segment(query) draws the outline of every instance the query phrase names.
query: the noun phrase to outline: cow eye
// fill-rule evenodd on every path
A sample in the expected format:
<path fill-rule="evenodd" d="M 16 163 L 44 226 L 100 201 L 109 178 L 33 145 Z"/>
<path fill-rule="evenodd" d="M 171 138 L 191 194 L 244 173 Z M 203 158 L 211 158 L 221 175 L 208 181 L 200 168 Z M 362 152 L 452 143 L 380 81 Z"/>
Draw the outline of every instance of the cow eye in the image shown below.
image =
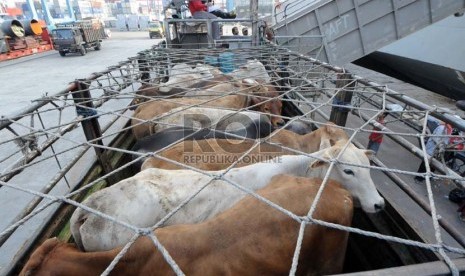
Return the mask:
<path fill-rule="evenodd" d="M 344 172 L 345 173 L 349 175 L 354 175 L 354 174 L 353 170 L 349 169 L 345 169 L 343 170 Z"/>

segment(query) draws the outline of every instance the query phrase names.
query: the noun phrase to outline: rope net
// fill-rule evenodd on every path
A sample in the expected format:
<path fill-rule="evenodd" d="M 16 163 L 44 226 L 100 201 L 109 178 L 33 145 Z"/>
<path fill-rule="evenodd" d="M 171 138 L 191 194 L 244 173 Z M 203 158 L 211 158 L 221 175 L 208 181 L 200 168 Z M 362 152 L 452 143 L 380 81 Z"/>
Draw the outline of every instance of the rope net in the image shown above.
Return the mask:
<path fill-rule="evenodd" d="M 0 267 L 6 272 L 13 270 L 34 242 L 41 242 L 48 237 L 56 236 L 65 241 L 73 241 L 66 224 L 75 206 L 131 230 L 132 237 L 102 275 L 108 275 L 138 237 L 147 235 L 176 274 L 183 275 L 182 269 L 154 232 L 186 205 L 214 181 L 221 180 L 289 216 L 300 224 L 290 275 L 296 273 L 305 226 L 313 224 L 349 232 L 354 242 L 388 246 L 394 252 L 412 251 L 419 252 L 431 259 L 443 259 L 454 274 L 459 273 L 452 260 L 465 255 L 465 239 L 456 207 L 445 198 L 451 189 L 463 186 L 464 164 L 457 150 L 439 143 L 433 159 L 428 158 L 427 139 L 461 140 L 460 134 L 432 134 L 425 119 L 445 114 L 442 108 L 419 109 L 403 101 L 397 92 L 316 60 L 273 45 L 264 46 L 236 49 L 171 49 L 155 47 L 91 77 L 77 81 L 63 92 L 37 99 L 27 112 L 1 117 L 0 160 L 0 200 L 3 211 L 0 227 Z M 166 119 L 172 115 L 234 95 L 243 95 L 249 100 L 251 92 L 242 86 L 229 92 L 211 87 L 208 95 L 194 94 L 202 89 L 192 85 L 202 80 L 211 80 L 213 68 L 228 73 L 253 61 L 260 61 L 265 71 L 254 69 L 229 79 L 216 81 L 218 85 L 246 83 L 250 80 L 260 80 L 251 87 L 267 85 L 280 92 L 274 97 L 259 92 L 253 95 L 265 103 L 280 99 L 283 104 L 283 113 L 273 117 L 283 119 L 286 127 L 298 121 L 313 129 L 327 125 L 332 116 L 337 119 L 342 112 L 347 118 L 346 126 L 339 126 L 349 137 L 342 148 L 344 152 L 351 142 L 363 149 L 368 143 L 368 137 L 372 132 L 385 135 L 380 150 L 369 166 L 363 166 L 339 160 L 342 153 L 330 160 L 321 160 L 330 163 L 318 193 L 306 216 L 299 216 L 270 201 L 243 185 L 225 177 L 253 150 L 265 142 L 300 155 L 318 157 L 310 153 L 271 142 L 269 138 L 259 140 L 224 170 L 219 172 L 206 171 L 196 168 L 195 163 L 184 163 L 171 160 L 160 154 L 183 139 L 177 140 L 153 152 L 143 152 L 131 149 L 134 143 L 133 128 L 146 125 L 152 134 L 171 127 L 180 127 L 178 123 Z M 80 203 L 88 194 L 138 174 L 140 162 L 151 156 L 208 177 L 209 181 L 204 183 L 154 225 L 146 226 L 134 225 Z M 339 165 L 369 168 L 375 185 L 387 203 L 386 210 L 378 214 L 365 216 L 362 211 L 356 210 L 355 217 L 363 216 L 373 227 L 359 226 L 356 220 L 350 227 L 315 219 L 313 215 L 332 170 Z M 133 116 L 139 106 L 158 102 L 173 103 L 180 97 L 198 101 L 181 105 L 174 110 L 146 119 Z M 259 109 L 259 104 L 252 104 L 238 109 L 224 108 L 231 116 L 249 110 L 267 116 L 266 112 Z M 416 229 L 417 233 L 396 232 L 394 227 L 381 227 L 375 224 L 383 220 L 410 230 Z M 216 121 L 193 124 L 194 134 L 208 127 L 217 128 Z M 153 95 L 153 89 L 160 91 L 165 90 L 178 91 L 167 95 Z M 388 113 L 383 126 L 378 123 L 377 119 L 382 113 Z M 420 162 L 425 163 L 425 172 L 417 172 Z M 454 153 L 452 159 L 444 160 L 444 153 Z M 424 177 L 424 182 L 415 182 L 414 177 Z M 279 129 L 269 135 L 277 135 Z M 362 252 L 367 256 L 373 252 Z M 179 69 L 180 64 L 188 65 Z"/>

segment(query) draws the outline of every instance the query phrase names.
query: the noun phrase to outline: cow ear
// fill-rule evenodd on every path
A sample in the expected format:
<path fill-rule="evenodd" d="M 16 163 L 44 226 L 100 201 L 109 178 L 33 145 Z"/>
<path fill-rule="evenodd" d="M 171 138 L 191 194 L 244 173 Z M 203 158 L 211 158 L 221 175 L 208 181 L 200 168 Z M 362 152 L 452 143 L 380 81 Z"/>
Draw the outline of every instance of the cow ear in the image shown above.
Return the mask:
<path fill-rule="evenodd" d="M 326 162 L 322 160 L 318 160 L 318 159 L 316 160 L 311 162 L 309 166 L 309 169 L 314 169 L 322 166 L 325 165 Z"/>
<path fill-rule="evenodd" d="M 375 152 L 372 150 L 366 150 L 364 151 L 366 155 L 369 159 L 370 159 L 374 157 L 375 156 Z"/>

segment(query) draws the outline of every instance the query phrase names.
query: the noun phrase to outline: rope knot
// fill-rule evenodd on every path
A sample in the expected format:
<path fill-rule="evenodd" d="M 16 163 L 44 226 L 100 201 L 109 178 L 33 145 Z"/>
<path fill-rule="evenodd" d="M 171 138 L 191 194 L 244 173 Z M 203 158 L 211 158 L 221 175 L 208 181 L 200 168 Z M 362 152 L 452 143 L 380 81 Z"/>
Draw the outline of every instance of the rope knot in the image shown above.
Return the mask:
<path fill-rule="evenodd" d="M 147 236 L 151 234 L 152 234 L 152 230 L 149 228 L 139 228 L 137 232 L 139 235 L 143 236 Z"/>

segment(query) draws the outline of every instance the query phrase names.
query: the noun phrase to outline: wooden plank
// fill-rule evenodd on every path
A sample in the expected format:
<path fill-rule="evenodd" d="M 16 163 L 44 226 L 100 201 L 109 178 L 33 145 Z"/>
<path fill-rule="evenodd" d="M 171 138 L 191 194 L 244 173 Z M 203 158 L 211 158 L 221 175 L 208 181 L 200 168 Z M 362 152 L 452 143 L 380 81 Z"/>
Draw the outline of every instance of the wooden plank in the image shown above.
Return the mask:
<path fill-rule="evenodd" d="M 359 276 L 378 275 L 384 275 L 388 276 L 395 275 L 420 275 L 424 276 L 443 275 L 449 275 L 450 271 L 449 267 L 442 261 L 436 261 L 427 263 L 411 265 L 399 267 L 363 272 L 359 272 L 346 274 L 338 274 L 341 275 L 355 275 Z M 461 273 L 465 272 L 465 258 L 452 260 Z"/>

